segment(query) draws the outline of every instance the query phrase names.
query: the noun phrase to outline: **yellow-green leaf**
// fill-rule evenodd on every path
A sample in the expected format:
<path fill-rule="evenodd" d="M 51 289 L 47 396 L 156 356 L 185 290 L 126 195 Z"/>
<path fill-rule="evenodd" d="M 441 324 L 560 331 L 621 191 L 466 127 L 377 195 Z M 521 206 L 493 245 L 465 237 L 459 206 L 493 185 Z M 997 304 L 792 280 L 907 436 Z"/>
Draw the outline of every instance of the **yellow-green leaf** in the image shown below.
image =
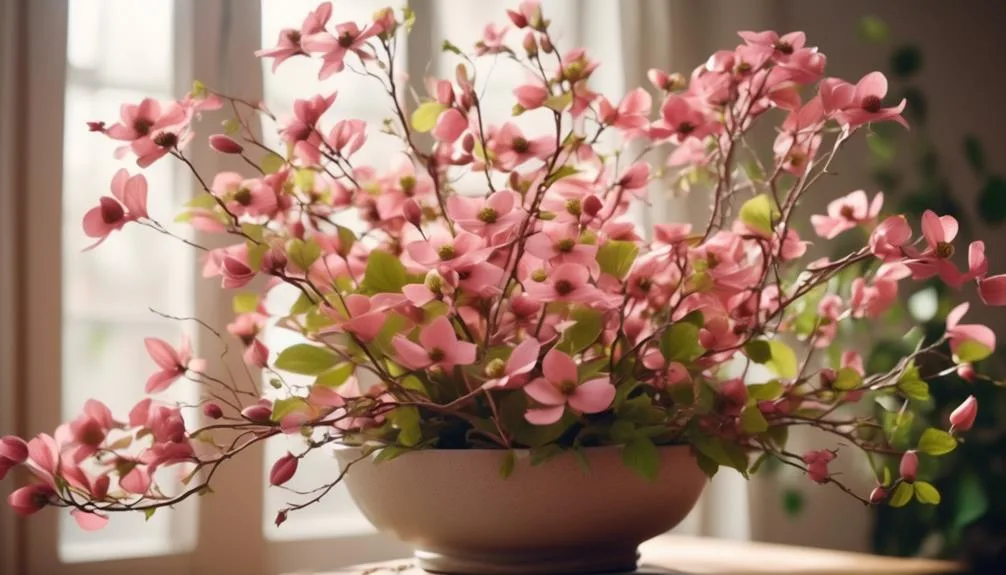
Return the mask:
<path fill-rule="evenodd" d="M 353 373 L 355 368 L 352 363 L 344 362 L 320 374 L 313 384 L 334 389 L 340 387 Z"/>
<path fill-rule="evenodd" d="M 858 388 L 862 383 L 862 379 L 858 372 L 853 369 L 848 367 L 845 367 L 838 370 L 836 374 L 836 378 L 832 385 L 833 388 L 840 391 L 848 391 Z"/>
<path fill-rule="evenodd" d="M 273 174 L 279 172 L 286 163 L 285 159 L 277 154 L 270 152 L 260 161 L 260 167 L 265 174 Z"/>
<path fill-rule="evenodd" d="M 408 284 L 408 276 L 404 266 L 398 258 L 389 253 L 381 251 L 374 251 L 369 254 L 364 276 L 363 286 L 368 290 L 374 293 L 399 293 L 404 285 Z"/>
<path fill-rule="evenodd" d="M 250 292 L 241 292 L 233 296 L 233 311 L 238 314 L 254 312 L 258 308 L 259 300 L 258 294 Z"/>
<path fill-rule="evenodd" d="M 945 431 L 933 428 L 929 428 L 925 430 L 920 438 L 917 448 L 920 452 L 935 456 L 943 455 L 952 451 L 957 447 L 957 440 L 949 433 Z"/>
<path fill-rule="evenodd" d="M 746 201 L 742 206 L 739 212 L 739 219 L 749 228 L 764 235 L 768 236 L 772 235 L 775 223 L 779 217 L 779 213 L 772 199 L 767 194 L 761 194 Z"/>
<path fill-rule="evenodd" d="M 571 355 L 579 353 L 597 341 L 604 327 L 604 318 L 601 312 L 587 308 L 577 308 L 570 314 L 575 323 L 562 332 L 562 336 L 556 346 L 558 350 Z"/>
<path fill-rule="evenodd" d="M 415 131 L 423 133 L 431 131 L 434 127 L 438 118 L 448 107 L 435 101 L 428 101 L 421 104 L 413 112 L 411 116 L 411 125 Z"/>
<path fill-rule="evenodd" d="M 319 375 L 338 363 L 338 358 L 334 353 L 327 349 L 308 344 L 295 344 L 283 350 L 276 359 L 275 366 L 278 369 L 304 375 Z"/>
<path fill-rule="evenodd" d="M 792 349 L 786 344 L 777 340 L 768 341 L 771 352 L 771 358 L 764 364 L 771 370 L 779 376 L 787 379 L 791 379 L 796 377 L 798 373 L 798 365 L 796 355 Z"/>
<path fill-rule="evenodd" d="M 630 241 L 615 240 L 611 240 L 601 245 L 597 252 L 596 257 L 602 271 L 619 279 L 623 279 L 628 273 L 636 259 L 639 249 L 635 243 Z"/>
<path fill-rule="evenodd" d="M 562 94 L 550 97 L 545 100 L 544 106 L 557 112 L 561 112 L 571 104 L 573 100 L 573 96 L 571 92 L 564 92 Z"/>
<path fill-rule="evenodd" d="M 701 345 L 698 338 L 699 330 L 695 325 L 683 321 L 679 321 L 671 326 L 665 331 L 660 340 L 660 350 L 665 359 L 669 362 L 675 362 L 688 363 L 693 361 L 703 354 L 705 350 Z"/>
<path fill-rule="evenodd" d="M 920 503 L 932 505 L 936 505 L 940 503 L 941 499 L 940 493 L 936 487 L 929 483 L 924 481 L 916 481 L 914 484 L 915 497 Z"/>
<path fill-rule="evenodd" d="M 288 259 L 293 264 L 301 271 L 307 272 L 311 266 L 321 255 L 321 247 L 313 240 L 302 240 L 298 238 L 294 238 L 287 243 L 286 250 Z"/>
<path fill-rule="evenodd" d="M 622 459 L 623 463 L 635 471 L 647 480 L 655 480 L 659 473 L 660 467 L 660 456 L 659 452 L 652 441 L 648 438 L 643 436 L 637 436 L 625 444 L 622 450 Z"/>
<path fill-rule="evenodd" d="M 742 410 L 740 417 L 740 422 L 741 430 L 747 434 L 756 434 L 764 432 L 768 430 L 768 423 L 763 415 L 756 405 L 749 405 Z"/>
<path fill-rule="evenodd" d="M 973 363 L 985 359 L 991 355 L 993 350 L 986 346 L 976 341 L 970 340 L 966 340 L 959 343 L 953 357 L 957 363 Z"/>
<path fill-rule="evenodd" d="M 889 505 L 892 507 L 902 507 L 910 501 L 914 493 L 914 489 L 913 485 L 902 481 L 896 488 L 889 501 Z"/>

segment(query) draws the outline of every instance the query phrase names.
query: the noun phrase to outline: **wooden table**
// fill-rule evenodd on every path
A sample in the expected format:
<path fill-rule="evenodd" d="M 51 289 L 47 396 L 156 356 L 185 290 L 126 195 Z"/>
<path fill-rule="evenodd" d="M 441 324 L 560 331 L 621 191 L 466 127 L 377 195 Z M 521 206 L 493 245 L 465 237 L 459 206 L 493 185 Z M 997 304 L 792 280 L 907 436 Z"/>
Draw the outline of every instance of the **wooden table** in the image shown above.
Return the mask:
<path fill-rule="evenodd" d="M 828 575 L 887 574 L 946 574 L 961 571 L 959 566 L 949 562 L 921 559 L 902 559 L 782 545 L 666 535 L 654 539 L 642 545 L 639 575 L 710 573 L 739 575 L 764 573 Z M 385 563 L 359 566 L 319 575 L 420 575 L 424 573 L 409 560 L 400 560 Z"/>

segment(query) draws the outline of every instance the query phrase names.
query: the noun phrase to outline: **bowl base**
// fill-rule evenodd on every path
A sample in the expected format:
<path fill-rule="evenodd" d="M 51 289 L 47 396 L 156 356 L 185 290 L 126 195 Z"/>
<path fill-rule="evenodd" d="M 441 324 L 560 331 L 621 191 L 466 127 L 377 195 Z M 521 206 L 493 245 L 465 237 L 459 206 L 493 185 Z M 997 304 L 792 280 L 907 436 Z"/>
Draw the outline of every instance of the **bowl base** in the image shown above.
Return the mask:
<path fill-rule="evenodd" d="M 420 568 L 427 572 L 443 575 L 610 575 L 636 573 L 639 556 L 637 548 L 602 548 L 592 547 L 588 549 L 567 549 L 551 551 L 521 552 L 489 552 L 475 553 L 440 550 L 418 549 L 414 552 Z"/>

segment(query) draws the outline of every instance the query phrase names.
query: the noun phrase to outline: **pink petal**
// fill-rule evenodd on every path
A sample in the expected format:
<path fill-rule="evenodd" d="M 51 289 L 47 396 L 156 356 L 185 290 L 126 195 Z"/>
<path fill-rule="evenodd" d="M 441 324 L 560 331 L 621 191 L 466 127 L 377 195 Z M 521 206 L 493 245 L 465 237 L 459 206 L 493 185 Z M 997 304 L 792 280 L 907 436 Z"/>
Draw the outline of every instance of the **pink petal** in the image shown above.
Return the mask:
<path fill-rule="evenodd" d="M 137 465 L 124 476 L 120 478 L 119 484 L 125 491 L 135 494 L 145 494 L 151 486 L 151 478 L 148 470 L 145 466 Z"/>
<path fill-rule="evenodd" d="M 445 143 L 454 143 L 468 127 L 468 121 L 460 111 L 455 108 L 451 108 L 440 114 L 431 133 L 435 140 Z"/>
<path fill-rule="evenodd" d="M 539 403 L 551 406 L 560 406 L 566 404 L 566 398 L 554 385 L 544 378 L 537 378 L 523 387 L 526 394 Z"/>
<path fill-rule="evenodd" d="M 565 263 L 556 267 L 551 275 L 552 283 L 562 280 L 569 281 L 575 287 L 581 286 L 587 283 L 590 276 L 589 271 L 585 266 L 573 263 Z"/>
<path fill-rule="evenodd" d="M 436 251 L 430 243 L 426 241 L 416 241 L 410 243 L 405 246 L 408 254 L 413 260 L 420 264 L 429 265 L 438 261 L 439 257 Z"/>
<path fill-rule="evenodd" d="M 550 425 L 560 420 L 565 410 L 565 405 L 553 406 L 555 407 L 529 409 L 525 414 L 525 420 L 534 425 Z"/>
<path fill-rule="evenodd" d="M 418 307 L 421 307 L 435 299 L 435 294 L 423 284 L 410 284 L 403 286 L 402 291 L 412 304 Z"/>
<path fill-rule="evenodd" d="M 944 241 L 944 229 L 939 217 L 932 210 L 926 210 L 922 216 L 921 225 L 923 235 L 930 246 L 934 246 L 939 242 Z"/>
<path fill-rule="evenodd" d="M 531 372 L 537 363 L 540 350 L 540 344 L 537 339 L 528 338 L 516 347 L 511 354 L 506 363 L 506 370 L 507 375 L 517 375 Z"/>
<path fill-rule="evenodd" d="M 968 263 L 969 261 L 969 274 L 973 277 L 982 277 L 986 275 L 988 271 L 988 261 L 985 252 L 985 246 L 983 241 L 973 241 L 969 246 Z"/>
<path fill-rule="evenodd" d="M 883 192 L 878 192 L 870 204 L 867 216 L 869 218 L 876 218 L 879 214 L 883 206 L 884 196 Z"/>
<path fill-rule="evenodd" d="M 940 216 L 940 222 L 943 232 L 944 242 L 952 242 L 957 235 L 959 227 L 957 220 L 953 217 L 948 215 Z"/>
<path fill-rule="evenodd" d="M 978 280 L 978 292 L 983 302 L 988 305 L 997 306 L 1006 305 L 1006 274 L 1003 274 Z"/>
<path fill-rule="evenodd" d="M 116 172 L 111 181 L 110 190 L 113 196 L 122 203 L 125 203 L 125 192 L 126 184 L 129 179 L 129 175 L 127 169 L 121 169 Z"/>
<path fill-rule="evenodd" d="M 551 382 L 557 384 L 568 381 L 576 382 L 578 377 L 576 364 L 570 356 L 553 348 L 545 356 L 542 363 L 544 376 Z"/>
<path fill-rule="evenodd" d="M 149 394 L 158 393 L 165 390 L 182 375 L 176 368 L 169 370 L 162 370 L 155 373 L 149 377 L 145 386 L 145 392 Z"/>
<path fill-rule="evenodd" d="M 151 337 L 144 340 L 145 346 L 150 356 L 158 366 L 166 370 L 171 370 L 175 369 L 182 364 L 180 357 L 174 348 L 169 344 L 163 340 Z"/>
<path fill-rule="evenodd" d="M 126 207 L 130 215 L 136 218 L 147 218 L 147 192 L 148 194 L 147 182 L 144 176 L 141 174 L 129 178 L 125 185 L 124 196 L 121 201 Z"/>
<path fill-rule="evenodd" d="M 620 111 L 625 114 L 644 115 L 649 114 L 652 106 L 652 99 L 648 92 L 642 88 L 636 88 L 628 93 L 623 99 L 619 106 Z"/>
<path fill-rule="evenodd" d="M 477 346 L 469 342 L 457 341 L 445 350 L 445 354 L 444 363 L 448 365 L 469 365 L 475 362 L 477 351 Z"/>
<path fill-rule="evenodd" d="M 947 332 L 951 337 L 951 348 L 956 349 L 956 344 L 965 340 L 977 342 L 991 350 L 995 350 L 996 346 L 996 337 L 994 332 L 986 326 L 978 324 L 968 324 L 964 325 L 958 325 Z"/>
<path fill-rule="evenodd" d="M 501 190 L 490 195 L 486 202 L 487 206 L 495 210 L 500 215 L 510 213 L 519 199 L 515 192 L 507 190 Z"/>
<path fill-rule="evenodd" d="M 557 255 L 554 245 L 553 239 L 545 232 L 539 232 L 529 237 L 525 243 L 525 250 L 532 255 L 541 259 L 547 260 Z"/>
<path fill-rule="evenodd" d="M 69 513 L 76 521 L 79 527 L 86 531 L 96 531 L 105 527 L 108 522 L 108 516 L 103 514 L 87 512 L 82 511 L 78 509 L 74 509 Z"/>
<path fill-rule="evenodd" d="M 886 77 L 880 71 L 875 71 L 866 75 L 857 83 L 854 97 L 857 102 L 861 102 L 866 96 L 876 96 L 882 99 L 887 94 L 888 88 L 888 83 Z"/>
<path fill-rule="evenodd" d="M 583 413 L 596 413 L 605 410 L 611 405 L 615 395 L 615 387 L 610 383 L 609 379 L 605 377 L 591 380 L 579 385 L 573 395 L 569 397 L 569 405 L 575 409 Z"/>
<path fill-rule="evenodd" d="M 403 336 L 397 335 L 392 340 L 392 344 L 401 363 L 410 369 L 420 369 L 429 366 L 431 362 L 429 357 L 429 353 L 421 346 L 412 342 Z"/>
<path fill-rule="evenodd" d="M 102 208 L 99 206 L 90 209 L 85 215 L 83 219 L 83 230 L 88 237 L 95 238 L 105 238 L 115 227 L 106 223 L 102 216 Z"/>
<path fill-rule="evenodd" d="M 439 316 L 421 331 L 419 339 L 423 347 L 428 350 L 436 348 L 446 351 L 457 342 L 457 337 L 454 328 L 449 319 L 445 316 Z"/>
<path fill-rule="evenodd" d="M 380 313 L 373 313 L 361 316 L 348 321 L 343 325 L 347 330 L 357 335 L 363 340 L 368 342 L 374 339 L 380 331 L 384 324 L 386 318 L 384 314 Z"/>

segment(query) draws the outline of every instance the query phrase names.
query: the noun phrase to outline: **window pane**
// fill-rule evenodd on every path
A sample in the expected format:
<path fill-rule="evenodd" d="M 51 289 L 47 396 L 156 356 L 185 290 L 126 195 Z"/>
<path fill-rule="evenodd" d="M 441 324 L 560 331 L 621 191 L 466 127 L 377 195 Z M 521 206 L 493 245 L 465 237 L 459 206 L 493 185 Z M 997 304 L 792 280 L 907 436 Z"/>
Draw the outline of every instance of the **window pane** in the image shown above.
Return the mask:
<path fill-rule="evenodd" d="M 132 175 L 140 171 L 131 157 L 116 161 L 112 155 L 118 143 L 87 131 L 86 120 L 116 121 L 120 104 L 152 96 L 167 99 L 173 91 L 173 0 L 69 0 L 67 84 L 65 106 L 63 189 L 63 344 L 62 417 L 76 417 L 87 398 L 101 398 L 117 414 L 125 414 L 143 395 L 143 387 L 154 366 L 144 350 L 143 338 L 152 336 L 175 342 L 184 327 L 153 315 L 147 307 L 175 315 L 190 315 L 193 257 L 170 239 L 136 225 L 113 234 L 97 251 L 81 252 L 94 241 L 83 234 L 81 218 L 104 195 L 110 195 L 109 183 L 117 169 L 126 168 Z M 181 513 L 159 513 L 146 522 L 142 514 L 114 516 L 107 528 L 94 534 L 82 531 L 64 514 L 60 528 L 60 555 L 66 561 L 89 560 L 174 552 L 191 544 L 194 515 L 183 508 Z M 149 184 L 148 208 L 153 217 L 169 221 L 184 179 L 176 178 L 170 162 L 160 162 L 144 172 Z M 172 390 L 176 398 L 186 397 L 185 388 Z M 158 478 L 168 488 L 174 478 Z"/>

